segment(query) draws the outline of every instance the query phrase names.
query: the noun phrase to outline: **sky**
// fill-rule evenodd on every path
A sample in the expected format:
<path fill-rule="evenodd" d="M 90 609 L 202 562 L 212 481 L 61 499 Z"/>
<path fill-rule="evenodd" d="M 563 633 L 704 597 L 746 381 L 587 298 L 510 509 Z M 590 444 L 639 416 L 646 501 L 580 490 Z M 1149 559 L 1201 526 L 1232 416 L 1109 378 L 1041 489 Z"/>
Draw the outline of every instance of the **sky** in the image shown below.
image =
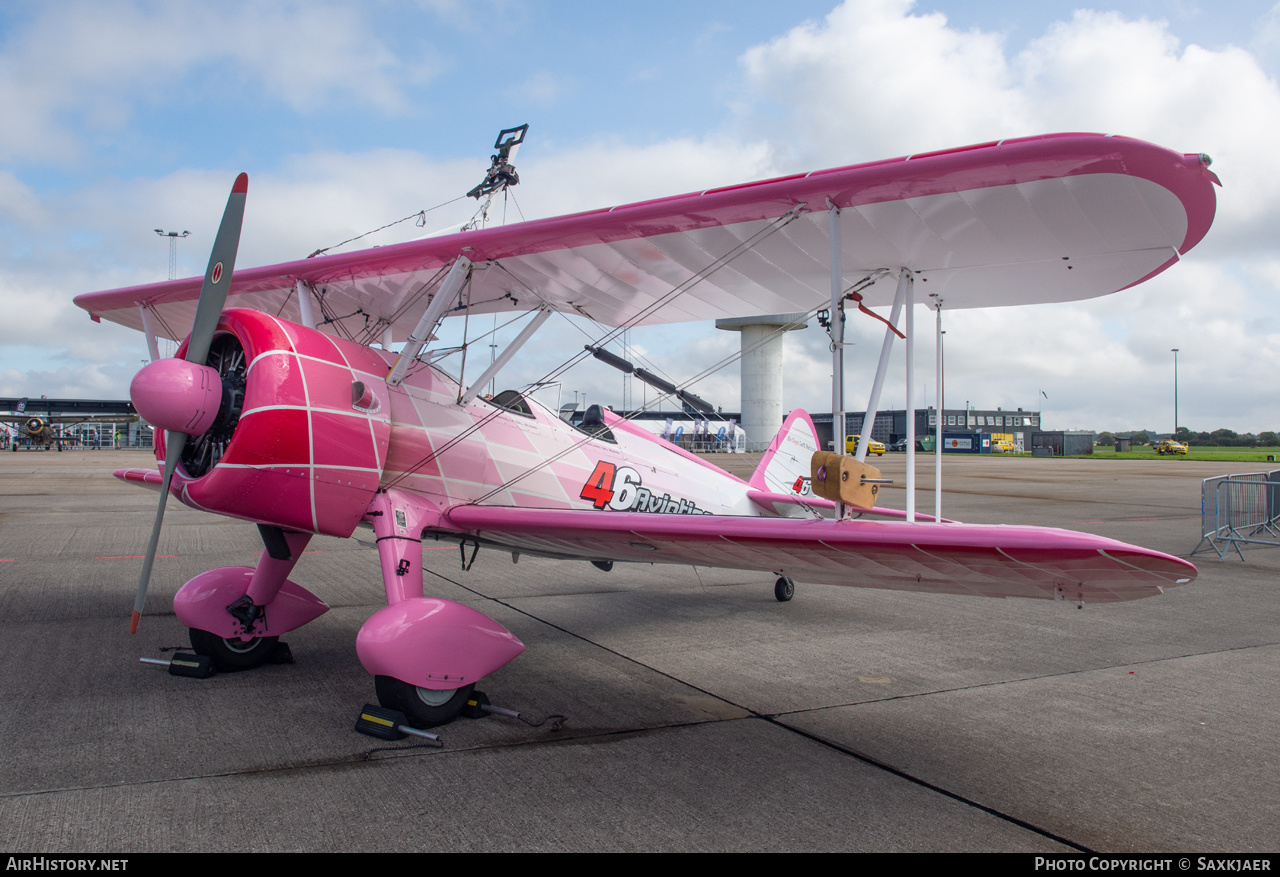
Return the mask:
<path fill-rule="evenodd" d="M 1179 424 L 1193 429 L 1280 430 L 1280 149 L 1280 4 L 1189 0 L 1077 3 L 758 0 L 622 3 L 421 0 L 417 2 L 181 4 L 99 1 L 6 3 L 0 9 L 0 321 L 0 396 L 123 398 L 147 351 L 140 333 L 91 320 L 70 302 L 76 294 L 166 279 L 169 247 L 153 230 L 191 230 L 179 246 L 179 277 L 202 272 L 231 181 L 243 169 L 252 180 L 238 265 L 285 262 L 435 205 L 423 229 L 408 221 L 362 241 L 370 245 L 401 241 L 465 221 L 475 204 L 454 201 L 481 180 L 498 130 L 528 122 L 529 136 L 516 161 L 522 182 L 493 221 L 515 222 L 774 176 L 1018 136 L 1063 131 L 1094 131 L 1142 138 L 1181 152 L 1208 152 L 1221 179 L 1216 222 L 1203 242 L 1177 265 L 1141 287 L 1085 302 L 945 314 L 947 407 L 1043 409 L 1046 428 L 1172 430 L 1176 355 Z M 679 382 L 734 354 L 739 336 L 704 324 L 633 329 L 636 353 Z M 830 357 L 825 334 L 815 326 L 786 336 L 784 409 L 830 410 Z M 533 380 L 601 330 L 557 316 L 498 378 L 503 387 Z M 846 407 L 864 408 L 881 342 L 877 323 L 850 321 Z M 620 373 L 594 363 L 570 370 L 559 389 L 565 401 L 622 403 Z M 739 409 L 738 366 L 732 364 L 690 388 L 727 411 Z M 937 403 L 931 331 L 919 330 L 916 407 Z M 882 405 L 904 407 L 903 350 L 898 345 Z"/>

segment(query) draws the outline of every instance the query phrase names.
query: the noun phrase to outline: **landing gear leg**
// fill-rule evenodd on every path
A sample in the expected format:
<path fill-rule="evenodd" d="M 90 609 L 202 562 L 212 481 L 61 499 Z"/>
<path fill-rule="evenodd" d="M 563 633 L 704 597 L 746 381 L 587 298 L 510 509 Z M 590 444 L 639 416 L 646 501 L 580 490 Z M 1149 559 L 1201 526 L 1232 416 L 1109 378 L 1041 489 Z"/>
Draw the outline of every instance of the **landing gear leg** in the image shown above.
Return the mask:
<path fill-rule="evenodd" d="M 788 602 L 794 597 L 794 583 L 789 577 L 779 577 L 775 584 L 774 591 L 775 597 L 778 602 Z"/>

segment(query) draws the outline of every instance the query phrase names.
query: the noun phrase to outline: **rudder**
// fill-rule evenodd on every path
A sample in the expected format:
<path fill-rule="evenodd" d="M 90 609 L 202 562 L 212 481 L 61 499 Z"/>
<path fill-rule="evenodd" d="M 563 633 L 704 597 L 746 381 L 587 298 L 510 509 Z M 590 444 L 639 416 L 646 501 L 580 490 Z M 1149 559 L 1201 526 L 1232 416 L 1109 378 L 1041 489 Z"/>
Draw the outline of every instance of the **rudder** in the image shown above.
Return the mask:
<path fill-rule="evenodd" d="M 792 411 L 770 444 L 757 468 L 749 480 L 749 484 L 756 489 L 774 493 L 810 495 L 811 456 L 820 449 L 814 425 L 808 413 L 798 407 Z"/>

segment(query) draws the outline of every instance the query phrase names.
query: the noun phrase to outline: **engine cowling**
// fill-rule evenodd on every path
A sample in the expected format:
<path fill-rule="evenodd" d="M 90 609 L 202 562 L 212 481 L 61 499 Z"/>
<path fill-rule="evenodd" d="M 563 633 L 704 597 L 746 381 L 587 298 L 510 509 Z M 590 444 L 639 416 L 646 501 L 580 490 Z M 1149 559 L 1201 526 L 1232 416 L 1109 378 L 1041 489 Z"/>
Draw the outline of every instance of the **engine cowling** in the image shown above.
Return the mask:
<path fill-rule="evenodd" d="M 194 507 L 300 532 L 312 532 L 345 537 L 353 532 L 377 489 L 386 460 L 390 428 L 390 401 L 384 382 L 387 365 L 376 351 L 250 309 L 228 309 L 221 315 L 205 366 L 218 372 L 222 395 L 218 411 L 204 431 L 188 440 L 174 480 L 174 495 Z M 156 454 L 163 461 L 165 453 L 163 437 L 157 433 Z M 185 341 L 176 356 L 185 356 Z"/>

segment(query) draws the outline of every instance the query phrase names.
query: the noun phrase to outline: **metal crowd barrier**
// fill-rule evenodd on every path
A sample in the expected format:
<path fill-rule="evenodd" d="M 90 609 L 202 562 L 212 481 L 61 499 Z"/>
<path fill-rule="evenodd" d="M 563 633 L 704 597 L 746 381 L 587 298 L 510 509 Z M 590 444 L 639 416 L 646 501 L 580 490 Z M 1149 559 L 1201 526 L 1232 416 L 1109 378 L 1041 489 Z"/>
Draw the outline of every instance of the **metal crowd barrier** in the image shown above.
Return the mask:
<path fill-rule="evenodd" d="M 1280 546 L 1280 469 L 1267 472 L 1249 473 L 1204 479 L 1202 483 L 1201 524 L 1202 538 L 1192 554 L 1211 548 L 1218 554 L 1220 562 L 1233 547 L 1241 559 L 1245 559 L 1240 545 L 1248 544 Z"/>

